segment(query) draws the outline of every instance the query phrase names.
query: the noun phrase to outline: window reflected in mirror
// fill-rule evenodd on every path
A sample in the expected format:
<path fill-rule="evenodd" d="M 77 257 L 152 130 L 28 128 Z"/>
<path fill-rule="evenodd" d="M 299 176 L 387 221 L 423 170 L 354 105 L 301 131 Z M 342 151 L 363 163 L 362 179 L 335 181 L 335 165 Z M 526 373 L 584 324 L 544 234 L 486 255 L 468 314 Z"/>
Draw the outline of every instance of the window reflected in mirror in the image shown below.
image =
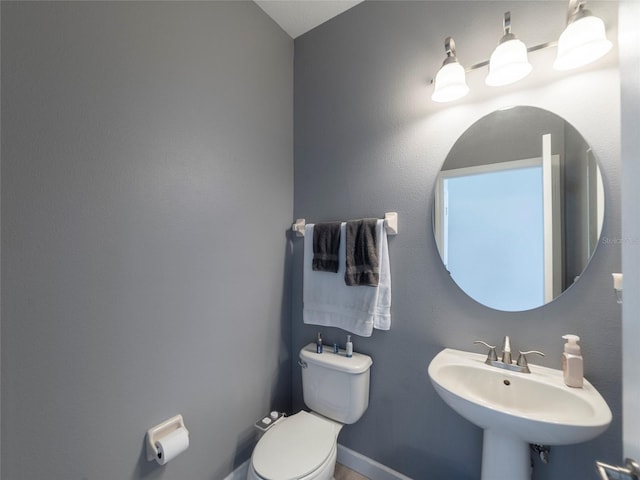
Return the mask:
<path fill-rule="evenodd" d="M 604 193 L 599 169 L 592 151 L 579 133 L 570 124 L 551 112 L 532 107 L 517 107 L 491 113 L 474 124 L 458 139 L 445 161 L 436 183 L 433 216 L 434 235 L 444 265 L 460 288 L 478 302 L 496 310 L 521 311 L 539 307 L 558 297 L 579 278 L 597 247 L 604 216 Z"/>

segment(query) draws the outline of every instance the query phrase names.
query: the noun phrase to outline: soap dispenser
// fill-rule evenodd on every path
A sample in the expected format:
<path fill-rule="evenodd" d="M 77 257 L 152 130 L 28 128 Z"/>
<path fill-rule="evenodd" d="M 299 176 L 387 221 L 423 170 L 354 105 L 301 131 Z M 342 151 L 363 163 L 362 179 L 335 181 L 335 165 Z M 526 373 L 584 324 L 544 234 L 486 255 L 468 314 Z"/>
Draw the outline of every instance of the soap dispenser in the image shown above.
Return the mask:
<path fill-rule="evenodd" d="M 567 334 L 561 337 L 567 341 L 564 347 L 564 352 L 562 355 L 562 365 L 565 384 L 570 387 L 582 388 L 583 384 L 583 358 L 581 354 L 581 349 L 577 342 L 581 339 L 577 335 Z"/>

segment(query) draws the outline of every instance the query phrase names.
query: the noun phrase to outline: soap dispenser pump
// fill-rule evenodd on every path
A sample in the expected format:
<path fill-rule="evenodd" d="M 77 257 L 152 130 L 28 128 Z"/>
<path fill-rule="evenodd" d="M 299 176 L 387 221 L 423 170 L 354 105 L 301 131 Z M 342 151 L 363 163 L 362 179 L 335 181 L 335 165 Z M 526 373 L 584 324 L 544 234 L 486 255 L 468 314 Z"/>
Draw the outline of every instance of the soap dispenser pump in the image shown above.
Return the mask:
<path fill-rule="evenodd" d="M 583 358 L 581 354 L 581 349 L 577 342 L 581 339 L 577 335 L 567 334 L 561 337 L 567 341 L 564 347 L 564 352 L 562 355 L 562 365 L 565 384 L 570 387 L 581 388 L 583 385 Z"/>

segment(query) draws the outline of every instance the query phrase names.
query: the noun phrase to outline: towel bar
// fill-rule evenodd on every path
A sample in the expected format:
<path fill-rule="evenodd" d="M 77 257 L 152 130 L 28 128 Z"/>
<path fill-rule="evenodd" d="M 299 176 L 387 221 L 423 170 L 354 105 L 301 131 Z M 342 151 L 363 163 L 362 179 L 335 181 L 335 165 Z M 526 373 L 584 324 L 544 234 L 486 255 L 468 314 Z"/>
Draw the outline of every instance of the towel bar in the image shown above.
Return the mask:
<path fill-rule="evenodd" d="M 384 217 L 385 223 L 385 227 L 387 235 L 397 235 L 398 231 L 398 216 L 397 212 L 386 212 Z M 304 234 L 306 222 L 304 218 L 300 219 L 296 219 L 292 226 L 292 230 L 296 235 L 298 237 L 304 237 Z"/>

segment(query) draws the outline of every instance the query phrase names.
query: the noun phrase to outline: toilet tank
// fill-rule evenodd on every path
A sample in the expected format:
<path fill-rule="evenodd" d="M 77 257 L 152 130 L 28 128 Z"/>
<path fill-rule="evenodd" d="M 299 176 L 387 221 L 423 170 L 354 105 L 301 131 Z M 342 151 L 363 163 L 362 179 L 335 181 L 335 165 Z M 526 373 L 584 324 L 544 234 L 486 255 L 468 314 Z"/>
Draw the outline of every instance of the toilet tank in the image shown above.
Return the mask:
<path fill-rule="evenodd" d="M 352 357 L 347 358 L 343 350 L 336 354 L 327 349 L 321 354 L 316 353 L 316 343 L 309 343 L 300 352 L 303 394 L 305 404 L 313 411 L 343 424 L 351 424 L 356 422 L 368 408 L 369 400 L 370 368 L 373 362 L 371 358 L 367 355 L 354 352 Z"/>

